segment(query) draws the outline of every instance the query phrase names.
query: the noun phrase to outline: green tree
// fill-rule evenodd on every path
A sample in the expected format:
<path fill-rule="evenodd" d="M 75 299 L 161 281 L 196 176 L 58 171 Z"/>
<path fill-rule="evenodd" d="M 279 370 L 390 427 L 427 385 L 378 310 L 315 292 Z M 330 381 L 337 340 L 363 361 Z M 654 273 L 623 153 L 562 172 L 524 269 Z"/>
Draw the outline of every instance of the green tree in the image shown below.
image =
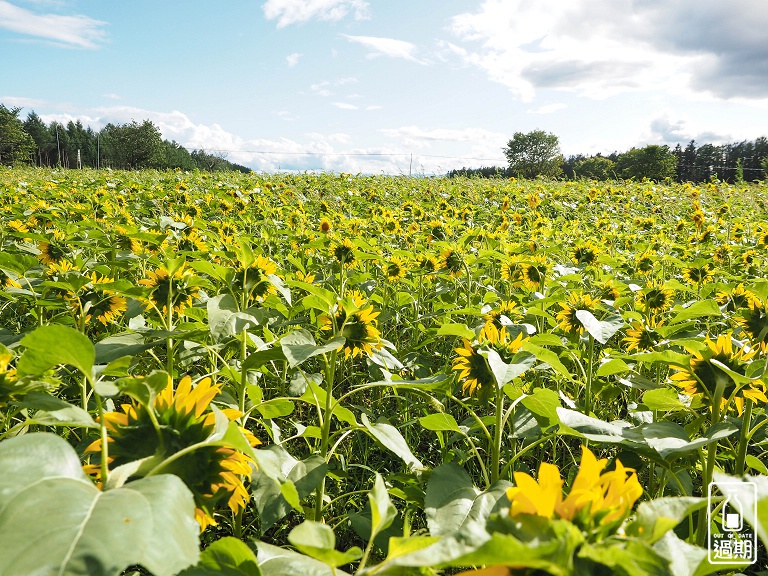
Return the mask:
<path fill-rule="evenodd" d="M 676 174 L 677 158 L 667 145 L 648 145 L 643 148 L 634 148 L 620 155 L 617 161 L 616 168 L 620 176 L 626 179 L 642 180 L 644 178 L 656 181 L 661 181 L 667 178 L 674 178 Z"/>
<path fill-rule="evenodd" d="M 17 117 L 22 108 L 8 108 L 0 103 L 0 165 L 12 165 L 25 162 L 31 162 L 36 149 L 35 143 L 31 136 L 25 131 L 22 121 Z"/>
<path fill-rule="evenodd" d="M 563 159 L 559 147 L 559 140 L 557 136 L 551 133 L 547 133 L 542 130 L 537 130 L 527 133 L 516 132 L 503 150 L 509 164 L 509 168 L 516 176 L 524 178 L 534 178 L 538 176 L 555 177 L 561 175 Z"/>
<path fill-rule="evenodd" d="M 612 179 L 616 177 L 616 163 L 609 159 L 599 155 L 577 161 L 574 167 L 575 176 L 579 178 L 584 178 L 602 181 Z"/>
<path fill-rule="evenodd" d="M 125 169 L 136 169 L 162 167 L 165 162 L 165 149 L 159 128 L 149 120 L 145 120 L 140 124 L 134 120 L 129 124 L 116 125 L 109 123 L 101 132 L 101 142 L 104 149 L 106 161 L 114 167 Z"/>
<path fill-rule="evenodd" d="M 27 117 L 23 124 L 25 130 L 32 138 L 37 148 L 35 153 L 37 166 L 50 166 L 52 162 L 52 158 L 56 150 L 56 144 L 55 137 L 52 136 L 48 128 L 39 116 L 32 110 Z"/>

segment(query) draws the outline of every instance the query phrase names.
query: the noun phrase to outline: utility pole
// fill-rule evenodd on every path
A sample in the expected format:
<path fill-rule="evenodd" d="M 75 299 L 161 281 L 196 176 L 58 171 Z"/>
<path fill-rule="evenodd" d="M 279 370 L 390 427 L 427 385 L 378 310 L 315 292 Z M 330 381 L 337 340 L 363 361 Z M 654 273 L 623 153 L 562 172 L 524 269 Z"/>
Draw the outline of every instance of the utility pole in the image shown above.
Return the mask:
<path fill-rule="evenodd" d="M 61 167 L 61 154 L 59 137 L 58 128 L 58 123 L 56 123 L 55 126 L 56 130 L 57 148 L 58 162 L 58 166 Z"/>

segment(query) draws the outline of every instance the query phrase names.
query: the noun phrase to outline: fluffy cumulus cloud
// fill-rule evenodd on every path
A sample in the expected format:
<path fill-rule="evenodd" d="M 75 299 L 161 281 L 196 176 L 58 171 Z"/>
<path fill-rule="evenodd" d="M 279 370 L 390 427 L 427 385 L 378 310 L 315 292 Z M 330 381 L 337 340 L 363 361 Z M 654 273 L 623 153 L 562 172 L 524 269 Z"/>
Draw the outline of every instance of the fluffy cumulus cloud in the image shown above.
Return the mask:
<path fill-rule="evenodd" d="M 460 14 L 451 19 L 450 30 L 459 43 L 444 43 L 448 50 L 468 64 L 484 70 L 491 79 L 507 86 L 521 100 L 531 100 L 539 89 L 565 90 L 593 98 L 601 98 L 628 91 L 663 90 L 668 93 L 686 95 L 703 92 L 718 98 L 768 98 L 768 44 L 765 40 L 765 31 L 768 27 L 768 3 L 742 0 L 725 3 L 712 0 L 700 0 L 694 4 L 680 0 L 618 0 L 608 3 L 597 3 L 587 0 L 526 2 L 522 0 L 485 0 L 477 11 Z"/>
<path fill-rule="evenodd" d="M 91 49 L 96 48 L 106 40 L 105 23 L 83 15 L 65 15 L 49 13 L 40 13 L 26 9 L 7 1 L 0 0 L 0 27 L 26 36 L 30 36 L 68 47 Z"/>
<path fill-rule="evenodd" d="M 293 24 L 302 23 L 312 20 L 333 21 L 341 20 L 349 14 L 353 15 L 355 19 L 366 19 L 368 15 L 368 3 L 363 0 L 267 0 L 262 6 L 265 17 L 269 20 L 277 20 L 277 27 L 282 28 Z"/>

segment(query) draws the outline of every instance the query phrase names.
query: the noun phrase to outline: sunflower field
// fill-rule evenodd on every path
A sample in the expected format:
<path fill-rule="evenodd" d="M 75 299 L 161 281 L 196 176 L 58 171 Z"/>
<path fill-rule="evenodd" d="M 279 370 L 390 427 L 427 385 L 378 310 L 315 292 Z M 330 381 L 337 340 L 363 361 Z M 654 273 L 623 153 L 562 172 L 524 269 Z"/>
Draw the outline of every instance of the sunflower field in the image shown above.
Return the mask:
<path fill-rule="evenodd" d="M 768 573 L 768 373 L 768 186 L 764 184 L 613 182 L 394 177 L 339 174 L 228 174 L 0 168 L 0 576 L 154 574 L 160 576 L 473 574 L 479 576 L 540 575 L 686 575 Z"/>

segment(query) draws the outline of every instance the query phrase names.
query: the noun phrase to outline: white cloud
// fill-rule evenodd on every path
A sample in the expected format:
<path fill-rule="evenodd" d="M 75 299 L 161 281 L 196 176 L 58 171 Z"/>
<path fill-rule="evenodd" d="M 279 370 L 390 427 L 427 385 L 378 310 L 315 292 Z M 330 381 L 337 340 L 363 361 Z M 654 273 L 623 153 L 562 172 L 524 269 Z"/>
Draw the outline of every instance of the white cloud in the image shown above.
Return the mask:
<path fill-rule="evenodd" d="M 301 53 L 292 53 L 286 57 L 286 61 L 287 61 L 289 67 L 293 67 L 297 65 L 299 61 L 299 60 L 303 54 Z"/>
<path fill-rule="evenodd" d="M 421 61 L 414 56 L 416 49 L 416 45 L 406 41 L 383 37 L 361 36 L 354 36 L 342 34 L 347 40 L 360 44 L 369 49 L 368 58 L 373 58 L 384 55 L 390 57 L 401 58 L 422 64 L 426 62 Z"/>
<path fill-rule="evenodd" d="M 82 15 L 76 15 L 70 16 L 54 14 L 38 14 L 15 5 L 4 0 L 0 0 L 0 27 L 22 34 L 36 37 L 51 41 L 65 46 L 92 49 L 97 48 L 106 38 L 104 27 L 107 23 Z"/>
<path fill-rule="evenodd" d="M 567 109 L 568 105 L 564 103 L 552 103 L 554 104 L 544 105 L 536 109 L 528 110 L 529 113 L 534 114 L 541 114 L 541 115 L 553 113 L 563 109 Z"/>
<path fill-rule="evenodd" d="M 669 94 L 688 96 L 705 91 L 723 96 L 768 97 L 768 45 L 763 34 L 768 25 L 768 4 L 749 0 L 734 0 L 737 5 L 706 0 L 697 3 L 694 10 L 689 3 L 660 0 L 618 0 L 608 3 L 574 0 L 564 4 L 559 0 L 540 0 L 534 3 L 521 0 L 485 0 L 477 11 L 458 15 L 452 19 L 450 29 L 463 45 L 444 43 L 447 52 L 484 71 L 494 81 L 504 84 L 520 99 L 530 101 L 539 89 L 563 90 L 598 99 L 624 92 L 661 90 Z"/>
<path fill-rule="evenodd" d="M 293 24 L 306 22 L 315 19 L 323 21 L 339 21 L 352 12 L 356 20 L 368 19 L 368 2 L 361 0 L 268 0 L 261 6 L 265 16 L 269 20 L 277 20 L 277 27 L 281 28 Z"/>
<path fill-rule="evenodd" d="M 338 108 L 344 110 L 356 110 L 360 109 L 356 105 L 344 102 L 334 102 L 333 105 Z"/>
<path fill-rule="evenodd" d="M 101 95 L 104 97 L 110 99 L 116 100 L 120 100 L 121 98 L 121 96 L 115 93 L 106 93 Z"/>

